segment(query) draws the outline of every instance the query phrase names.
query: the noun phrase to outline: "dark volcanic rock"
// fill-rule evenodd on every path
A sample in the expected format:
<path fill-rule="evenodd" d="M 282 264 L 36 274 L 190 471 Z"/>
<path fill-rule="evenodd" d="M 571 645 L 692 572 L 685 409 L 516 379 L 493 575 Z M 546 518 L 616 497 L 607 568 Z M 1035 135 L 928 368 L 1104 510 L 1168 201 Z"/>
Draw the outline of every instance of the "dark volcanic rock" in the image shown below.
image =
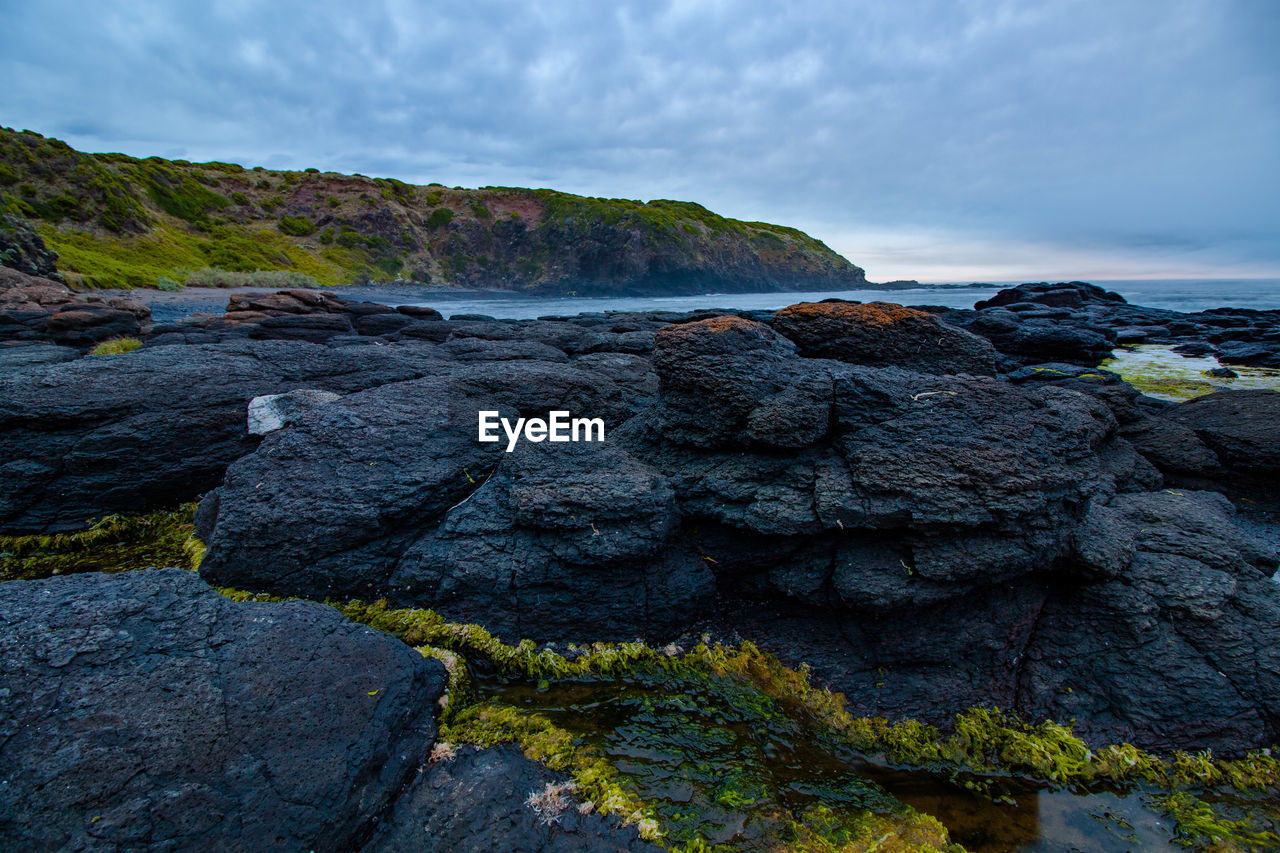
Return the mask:
<path fill-rule="evenodd" d="M 1222 363 L 1262 367 L 1280 368 L 1280 341 L 1241 341 L 1221 344 L 1218 348 L 1218 358 Z"/>
<path fill-rule="evenodd" d="M 1224 480 L 1226 485 L 1232 485 L 1231 480 L 1244 481 L 1237 484 L 1261 489 L 1270 498 L 1280 498 L 1280 419 L 1280 392 L 1269 390 L 1229 390 L 1220 391 L 1173 406 L 1164 414 L 1167 419 L 1192 431 L 1216 456 L 1227 476 Z"/>
<path fill-rule="evenodd" d="M 237 341 L 216 345 L 145 347 L 128 355 L 29 367 L 0 377 L 0 525 L 6 532 L 38 532 L 83 527 L 90 518 L 121 511 L 138 511 L 188 501 L 219 482 L 227 464 L 256 446 L 246 430 L 246 406 L 253 397 L 307 387 L 344 393 L 437 371 L 443 357 L 428 346 L 406 344 L 380 347 L 326 348 L 303 343 Z"/>
<path fill-rule="evenodd" d="M 438 527 L 405 550 L 384 590 L 396 601 L 427 603 L 461 621 L 479 621 L 507 636 L 576 637 L 583 640 L 654 635 L 680 630 L 714 595 L 714 576 L 703 559 L 674 547 L 671 540 L 679 521 L 671 485 L 658 472 L 619 449 L 592 443 L 562 447 L 543 444 L 522 446 L 496 469 L 478 490 L 445 514 Z"/>
<path fill-rule="evenodd" d="M 372 306 L 374 310 L 359 310 L 358 314 L 381 313 L 392 313 L 394 309 L 388 306 L 348 301 L 326 292 L 298 289 L 291 289 L 267 293 L 234 294 L 229 299 L 226 311 L 227 319 L 234 320 L 239 316 L 263 315 L 268 316 L 332 314 L 350 313 L 351 306 Z"/>
<path fill-rule="evenodd" d="M 5 699 L 0 705 L 0 836 L 15 849 L 169 850 L 276 849 L 343 851 L 356 848 L 419 766 L 436 735 L 433 713 L 444 688 L 444 668 L 384 634 L 349 622 L 325 605 L 297 601 L 280 604 L 234 603 L 214 593 L 192 573 L 169 569 L 110 575 L 78 575 L 44 581 L 15 581 L 0 585 L 0 681 Z"/>
<path fill-rule="evenodd" d="M 57 363 L 74 360 L 82 354 L 72 347 L 64 347 L 46 343 L 30 342 L 10 342 L 0 346 L 0 370 L 6 371 L 36 365 Z"/>
<path fill-rule="evenodd" d="M 381 597 L 484 625 L 508 640 L 666 640 L 705 621 L 761 642 L 846 692 L 860 712 L 947 722 L 958 711 L 992 702 L 1021 713 L 1066 719 L 1078 711 L 1065 687 L 1094 678 L 1115 696 L 1083 730 L 1092 738 L 1237 751 L 1274 738 L 1274 684 L 1236 664 L 1219 666 L 1231 697 L 1212 704 L 1240 733 L 1209 724 L 1140 677 L 1129 694 L 1120 670 L 1152 673 L 1167 665 L 1192 696 L 1209 688 L 1203 661 L 1249 654 L 1251 637 L 1266 638 L 1279 586 L 1253 583 L 1272 564 L 1211 498 L 1191 498 L 1194 512 L 1155 493 L 1165 477 L 1177 484 L 1275 483 L 1274 395 L 1214 397 L 1177 407 L 1144 397 L 1113 374 L 1076 363 L 1034 362 L 1000 378 L 952 373 L 967 356 L 992 350 L 912 312 L 905 328 L 942 332 L 923 363 L 938 373 L 804 356 L 807 351 L 849 357 L 876 336 L 816 334 L 806 310 L 782 320 L 801 347 L 778 331 L 774 313 L 640 312 L 520 321 L 420 318 L 339 303 L 334 311 L 268 314 L 269 304 L 246 305 L 241 326 L 218 317 L 200 330 L 216 336 L 257 334 L 270 321 L 390 322 L 387 337 L 335 332 L 322 344 L 228 339 L 216 346 L 148 346 L 127 357 L 23 368 L 4 381 L 5 489 L 14 517 L 38 530 L 68 523 L 56 513 L 194 492 L 240 455 L 201 505 L 196 527 L 209 546 L 201 574 L 219 584 L 308 597 Z M 1205 312 L 1195 324 L 1083 290 L 1079 305 L 1047 304 L 1034 298 L 960 315 L 1073 336 L 1122 321 L 1149 334 L 1253 333 L 1266 318 Z M 561 410 L 606 421 L 605 443 L 479 443 L 476 413 L 483 408 L 512 420 Z M 243 436 L 244 403 L 252 396 L 303 387 L 347 394 L 299 416 L 254 447 Z M 1164 636 L 1194 645 L 1200 657 L 1178 656 L 1146 640 L 1107 650 L 1107 631 L 1135 633 L 1140 618 L 1182 627 L 1182 607 L 1223 613 L 1231 632 Z M 1153 554 L 1174 558 L 1177 588 L 1157 589 Z M 818 324 L 850 322 L 840 302 Z M 97 390 L 102 376 L 127 382 Z"/>
<path fill-rule="evenodd" d="M 988 340 L 949 326 L 927 312 L 888 303 L 836 303 L 801 303 L 782 309 L 773 318 L 772 327 L 798 345 L 801 355 L 818 358 L 828 358 L 857 364 L 904 367 L 921 373 L 991 375 L 995 374 L 995 353 Z"/>
<path fill-rule="evenodd" d="M 1051 284 L 1046 282 L 1026 284 L 1013 288 L 1002 289 L 994 297 L 974 304 L 977 310 L 993 307 L 1007 306 L 1018 303 L 1033 303 L 1046 306 L 1075 308 L 1090 303 L 1123 303 L 1127 301 L 1119 294 L 1108 291 L 1095 285 L 1075 281 L 1071 282 Z"/>
<path fill-rule="evenodd" d="M 1112 346 L 1147 343 L 1176 345 L 1174 350 L 1191 355 L 1217 355 L 1225 362 L 1280 367 L 1280 311 L 1224 308 L 1192 313 L 1130 305 L 1119 295 L 1082 282 L 1026 284 L 1003 290 L 991 299 L 977 303 L 973 311 L 943 310 L 941 318 L 990 339 L 998 351 L 1024 364 L 1057 361 L 1093 366 L 1106 358 Z"/>
<path fill-rule="evenodd" d="M 1124 425 L 1121 432 L 1137 451 L 1174 482 L 1205 482 L 1219 475 L 1222 470 L 1217 456 L 1192 429 L 1162 416 L 1148 416 Z"/>
<path fill-rule="evenodd" d="M 249 336 L 256 339 L 277 340 L 299 340 L 321 343 L 338 335 L 346 335 L 355 332 L 350 318 L 340 315 L 282 315 L 280 316 L 268 316 L 255 325 Z"/>
<path fill-rule="evenodd" d="M 510 744 L 487 749 L 459 748 L 456 757 L 429 765 L 364 848 L 365 853 L 541 853 L 625 853 L 658 853 L 663 849 L 641 839 L 634 828 L 620 826 L 615 819 L 588 812 L 582 815 L 567 778 L 529 760 Z M 535 800 L 550 788 L 552 795 Z"/>
<path fill-rule="evenodd" d="M 229 469 L 225 484 L 202 505 L 200 526 L 211 546 L 201 571 L 213 581 L 280 593 L 374 597 L 439 609 L 452 619 L 480 622 L 505 637 L 541 640 L 663 640 L 704 619 L 813 667 L 866 713 L 915 716 L 940 724 L 970 706 L 994 703 L 1033 716 L 1069 719 L 1079 710 L 1064 685 L 1096 681 L 1112 694 L 1112 706 L 1077 724 L 1093 740 L 1133 737 L 1141 744 L 1242 750 L 1274 739 L 1278 686 L 1240 664 L 1221 664 L 1227 697 L 1203 702 L 1229 722 L 1217 727 L 1157 688 L 1152 674 L 1173 665 L 1176 683 L 1197 698 L 1210 688 L 1206 661 L 1241 660 L 1269 637 L 1280 588 L 1265 578 L 1275 559 L 1237 530 L 1219 499 L 1156 494 L 1162 476 L 1119 431 L 1168 471 L 1212 467 L 1221 451 L 1201 445 L 1246 417 L 1203 413 L 1195 429 L 1107 373 L 1063 364 L 1019 370 L 1012 379 L 933 374 L 800 357 L 794 344 L 767 325 L 737 316 L 711 316 L 657 330 L 653 362 L 659 388 L 610 381 L 637 367 L 634 357 L 585 355 L 570 363 L 599 372 L 527 361 L 457 365 L 434 376 L 352 395 L 277 433 Z M 512 454 L 475 441 L 476 410 L 528 415 L 560 408 L 609 420 L 606 444 L 520 444 Z M 1228 634 L 1194 633 L 1195 655 L 1148 642 L 1108 647 L 1109 631 L 1132 634 L 1152 619 L 1181 623 L 1184 609 L 1234 620 Z M 1254 425 L 1231 438 L 1240 458 L 1268 464 Z M 1167 557 L 1178 579 L 1159 589 L 1157 565 Z M 1127 694 L 1122 670 L 1141 674 Z"/>
<path fill-rule="evenodd" d="M 655 338 L 654 363 L 660 378 L 661 395 L 657 419 L 664 437 L 678 444 L 708 448 L 760 444 L 794 448 L 815 442 L 827 432 L 832 392 L 832 377 L 809 369 L 795 354 L 795 345 L 763 324 L 729 315 L 663 328 Z"/>
<path fill-rule="evenodd" d="M 1058 361 L 1093 366 L 1109 356 L 1114 344 L 1104 329 L 1097 327 L 1090 328 L 1073 320 L 1074 315 L 1067 314 L 1061 318 L 1031 318 L 1007 309 L 994 308 L 986 311 L 978 311 L 966 316 L 955 313 L 943 317 L 948 321 L 989 339 L 996 349 L 1025 363 L 1034 363 Z"/>
<path fill-rule="evenodd" d="M 1065 589 L 1048 598 L 1038 621 L 1019 681 L 1020 699 L 1029 715 L 1076 720 L 1078 730 L 1088 736 L 1142 743 L 1159 750 L 1197 746 L 1234 752 L 1280 738 L 1280 595 L 1271 576 L 1277 565 L 1275 553 L 1231 523 L 1231 504 L 1215 492 L 1168 492 L 1119 496 L 1106 506 L 1096 506 L 1079 535 L 1079 567 L 1100 582 Z"/>
<path fill-rule="evenodd" d="M 385 386 L 330 403 L 296 426 L 270 435 L 256 452 L 230 468 L 224 484 L 202 504 L 199 524 L 210 546 L 200 572 L 214 582 L 290 594 L 354 596 L 385 595 L 398 602 L 438 607 L 455 618 L 482 619 L 489 628 L 511 635 L 533 628 L 558 636 L 632 635 L 669 625 L 710 591 L 710 573 L 700 561 L 671 558 L 664 574 L 647 571 L 662 553 L 676 518 L 671 490 L 662 477 L 622 451 L 599 443 L 522 445 L 513 454 L 504 453 L 506 443 L 482 444 L 476 440 L 478 410 L 492 408 L 511 420 L 559 409 L 603 417 L 610 429 L 633 413 L 621 391 L 604 377 L 555 364 L 516 362 L 460 367 L 431 378 Z"/>

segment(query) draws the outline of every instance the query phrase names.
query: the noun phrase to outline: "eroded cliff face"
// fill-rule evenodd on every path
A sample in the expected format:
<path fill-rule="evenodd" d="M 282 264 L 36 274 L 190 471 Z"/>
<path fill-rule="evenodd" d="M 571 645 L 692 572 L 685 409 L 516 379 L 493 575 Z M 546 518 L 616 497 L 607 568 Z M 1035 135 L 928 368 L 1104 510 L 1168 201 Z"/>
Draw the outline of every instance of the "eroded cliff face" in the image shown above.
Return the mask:
<path fill-rule="evenodd" d="M 0 209 L 38 224 L 45 241 L 62 256 L 58 266 L 70 282 L 92 286 L 135 287 L 228 281 L 227 274 L 274 270 L 306 276 L 322 284 L 402 279 L 431 284 L 547 293 L 610 294 L 667 294 L 856 288 L 866 283 L 863 271 L 815 239 L 793 228 L 724 218 L 692 202 L 585 198 L 551 190 L 491 187 L 472 190 L 317 172 L 279 172 L 222 163 L 205 164 L 78 152 L 57 140 L 0 128 Z"/>

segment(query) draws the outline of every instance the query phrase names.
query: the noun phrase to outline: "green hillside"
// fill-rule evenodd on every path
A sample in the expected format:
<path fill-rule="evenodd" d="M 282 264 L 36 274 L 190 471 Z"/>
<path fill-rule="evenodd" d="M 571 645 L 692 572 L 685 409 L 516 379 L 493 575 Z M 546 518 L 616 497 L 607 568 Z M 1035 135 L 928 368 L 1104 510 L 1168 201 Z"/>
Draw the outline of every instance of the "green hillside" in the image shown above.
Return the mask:
<path fill-rule="evenodd" d="M 552 293 L 662 293 L 796 289 L 803 287 L 858 287 L 864 282 L 863 271 L 816 240 L 792 228 L 723 218 L 692 202 L 585 198 L 549 190 L 496 187 L 469 189 L 411 185 L 395 180 L 308 170 L 301 172 L 81 152 L 37 133 L 0 128 L 0 209 L 28 219 L 59 257 L 58 268 L 75 287 L 121 288 L 243 283 L 250 273 L 274 270 L 273 283 L 304 283 L 308 278 L 324 285 L 402 280 L 428 284 Z"/>

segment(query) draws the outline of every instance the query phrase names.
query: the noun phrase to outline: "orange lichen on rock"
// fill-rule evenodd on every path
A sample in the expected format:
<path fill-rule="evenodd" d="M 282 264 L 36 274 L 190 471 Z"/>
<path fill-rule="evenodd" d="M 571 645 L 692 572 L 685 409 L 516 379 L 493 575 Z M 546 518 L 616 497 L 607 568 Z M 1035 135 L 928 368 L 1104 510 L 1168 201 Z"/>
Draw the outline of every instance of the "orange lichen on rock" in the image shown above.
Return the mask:
<path fill-rule="evenodd" d="M 776 316 L 783 318 L 802 320 L 824 319 L 870 326 L 887 326 L 913 319 L 931 319 L 932 315 L 926 312 L 893 303 L 880 302 L 866 303 L 833 302 L 799 303 L 780 310 Z"/>
<path fill-rule="evenodd" d="M 722 315 L 694 322 L 667 327 L 663 332 L 690 333 L 694 334 L 706 332 L 717 333 L 722 333 L 735 330 L 742 331 L 749 331 L 760 327 L 760 324 L 732 315 Z"/>
<path fill-rule="evenodd" d="M 776 331 L 796 344 L 801 355 L 813 358 L 830 358 L 856 364 L 907 367 L 918 372 L 949 374 L 994 375 L 996 353 L 989 342 L 966 331 L 946 325 L 936 316 L 925 311 L 892 303 L 821 302 L 796 304 L 776 312 L 770 323 Z"/>
<path fill-rule="evenodd" d="M 687 359 L 701 356 L 728 355 L 749 352 L 770 351 L 779 356 L 793 356 L 794 346 L 767 325 L 732 315 L 720 315 L 688 323 L 674 324 L 660 329 L 655 338 L 655 363 L 659 366 L 672 366 Z"/>

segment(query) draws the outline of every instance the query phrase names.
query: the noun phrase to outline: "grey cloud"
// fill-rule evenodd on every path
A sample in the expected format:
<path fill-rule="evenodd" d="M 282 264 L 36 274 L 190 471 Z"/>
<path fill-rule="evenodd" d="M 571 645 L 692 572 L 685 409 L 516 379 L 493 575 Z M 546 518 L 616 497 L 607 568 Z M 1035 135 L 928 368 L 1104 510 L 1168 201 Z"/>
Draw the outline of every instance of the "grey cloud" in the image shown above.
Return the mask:
<path fill-rule="evenodd" d="M 816 3 L 716 2 L 367 2 L 173 4 L 138 1 L 24 4 L 11 9 L 0 42 L 0 73 L 13 83 L 0 92 L 0 121 L 63 136 L 79 147 L 297 168 L 312 166 L 452 184 L 543 185 L 594 195 L 691 198 L 727 214 L 806 225 L 858 262 L 860 246 L 836 238 L 870 230 L 981 234 L 986 241 L 1060 246 L 1154 253 L 1218 247 L 1224 263 L 1250 262 L 1263 272 L 1280 270 L 1280 165 L 1280 72 L 1265 37 L 1280 30 L 1276 4 L 1246 0 L 983 2 Z"/>

